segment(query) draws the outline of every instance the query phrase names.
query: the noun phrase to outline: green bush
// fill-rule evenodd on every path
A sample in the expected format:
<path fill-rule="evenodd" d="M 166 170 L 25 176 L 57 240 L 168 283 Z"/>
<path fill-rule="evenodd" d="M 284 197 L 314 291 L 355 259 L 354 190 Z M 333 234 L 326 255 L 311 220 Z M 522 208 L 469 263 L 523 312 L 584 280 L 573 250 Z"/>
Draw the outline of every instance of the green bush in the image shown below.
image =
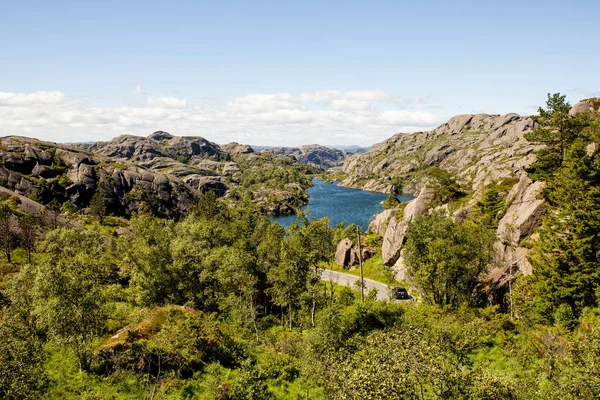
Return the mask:
<path fill-rule="evenodd" d="M 396 194 L 392 193 L 382 202 L 382 205 L 384 209 L 391 209 L 397 207 L 400 203 L 401 202 L 397 199 Z"/>

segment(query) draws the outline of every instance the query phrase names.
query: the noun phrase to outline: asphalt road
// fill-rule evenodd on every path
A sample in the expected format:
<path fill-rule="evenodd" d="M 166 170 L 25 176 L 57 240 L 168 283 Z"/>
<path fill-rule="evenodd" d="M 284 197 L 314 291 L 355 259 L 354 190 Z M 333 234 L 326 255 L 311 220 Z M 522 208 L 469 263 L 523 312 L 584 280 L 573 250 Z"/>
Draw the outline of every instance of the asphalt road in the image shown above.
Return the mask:
<path fill-rule="evenodd" d="M 331 281 L 334 283 L 345 286 L 348 284 L 351 288 L 356 289 L 355 282 L 360 280 L 360 278 L 356 276 L 344 273 L 328 270 L 321 270 L 321 280 L 326 281 Z M 373 288 L 377 288 L 377 300 L 390 300 L 391 296 L 391 287 L 388 287 L 386 284 L 369 279 L 364 278 L 365 286 L 365 295 Z"/>

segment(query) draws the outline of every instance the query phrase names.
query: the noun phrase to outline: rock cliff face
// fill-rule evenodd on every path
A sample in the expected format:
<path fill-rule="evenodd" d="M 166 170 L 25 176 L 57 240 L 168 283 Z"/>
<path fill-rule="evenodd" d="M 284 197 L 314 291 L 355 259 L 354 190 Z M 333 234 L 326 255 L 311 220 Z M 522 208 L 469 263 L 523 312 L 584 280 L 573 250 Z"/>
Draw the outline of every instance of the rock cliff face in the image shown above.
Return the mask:
<path fill-rule="evenodd" d="M 294 167 L 300 163 L 286 156 L 255 153 L 250 146 L 233 143 L 221 147 L 201 137 L 178 137 L 159 130 L 147 137 L 123 135 L 110 141 L 79 145 L 64 145 L 15 136 L 0 138 L 0 185 L 45 204 L 55 198 L 61 203 L 69 201 L 77 208 L 86 208 L 97 189 L 102 192 L 107 212 L 117 215 L 128 215 L 139 207 L 142 202 L 147 203 L 156 215 L 169 217 L 180 215 L 188 211 L 202 194 L 212 190 L 221 196 L 252 181 L 253 177 L 244 179 L 244 170 L 250 174 L 260 174 L 276 168 Z M 299 198 L 303 198 L 305 187 L 293 182 L 281 187 L 261 192 L 264 188 L 247 187 L 258 206 L 275 213 L 293 213 Z"/>
<path fill-rule="evenodd" d="M 519 263 L 521 273 L 531 273 L 531 268 L 526 261 L 526 249 L 519 247 L 519 239 L 530 234 L 539 224 L 544 211 L 543 200 L 538 198 L 542 183 L 531 183 L 525 170 L 535 159 L 534 151 L 538 148 L 526 140 L 523 135 L 535 129 L 533 119 L 515 114 L 499 115 L 458 115 L 432 131 L 409 134 L 399 134 L 374 146 L 365 154 L 351 156 L 344 162 L 343 170 L 346 176 L 341 185 L 389 193 L 392 189 L 392 178 L 402 178 L 405 183 L 405 191 L 419 195 L 415 199 L 407 203 L 403 209 L 388 210 L 377 216 L 370 229 L 383 235 L 382 255 L 385 264 L 393 267 L 399 280 L 406 279 L 406 270 L 402 256 L 406 230 L 414 218 L 435 208 L 458 219 L 465 218 L 486 189 L 502 183 L 504 188 L 508 186 L 508 193 L 502 193 L 508 208 L 498 227 L 497 236 L 498 260 L 503 267 L 490 272 L 490 276 L 505 276 L 508 260 L 516 260 L 516 253 L 521 255 Z M 456 209 L 432 200 L 436 195 L 436 186 L 431 184 L 427 171 L 432 167 L 438 167 L 450 173 L 470 193 L 470 200 Z"/>
<path fill-rule="evenodd" d="M 391 220 L 395 215 L 399 211 L 396 209 L 388 209 L 376 215 L 375 219 L 369 224 L 368 230 L 376 233 L 383 237 Z"/>
<path fill-rule="evenodd" d="M 141 137 L 130 135 L 125 135 L 119 136 L 108 142 L 97 142 L 88 149 L 94 152 L 105 155 L 114 159 L 135 162 L 140 164 L 145 167 L 152 166 L 162 159 L 177 159 L 188 160 L 196 158 L 205 159 L 207 158 L 217 160 L 230 160 L 230 155 L 222 150 L 219 146 L 201 137 L 179 137 L 173 136 L 166 132 L 158 131 L 147 137 Z"/>
<path fill-rule="evenodd" d="M 101 185 L 108 212 L 123 214 L 137 209 L 141 201 L 145 201 L 157 215 L 169 216 L 184 212 L 192 206 L 199 192 L 175 176 L 166 173 L 156 172 L 129 162 L 118 162 L 109 157 L 73 146 L 62 145 L 23 137 L 6 137 L 0 139 L 0 178 L 4 186 L 22 195 L 47 203 L 52 197 L 62 201 L 70 200 L 77 208 L 85 208 L 96 191 Z M 133 149 L 132 154 L 136 152 L 143 157 L 139 149 Z"/>
<path fill-rule="evenodd" d="M 299 161 L 306 162 L 325 169 L 333 167 L 337 167 L 342 165 L 348 153 L 337 149 L 330 148 L 316 144 L 306 145 L 298 147 L 278 147 L 265 149 L 264 152 L 275 154 L 292 156 Z"/>
<path fill-rule="evenodd" d="M 387 227 L 383 236 L 382 253 L 384 264 L 390 266 L 394 265 L 399 258 L 404 242 L 406 230 L 411 221 L 418 216 L 428 211 L 428 208 L 432 198 L 433 193 L 430 187 L 426 186 L 421 189 L 418 197 L 407 203 L 402 213 L 396 213 L 394 217 L 390 218 Z"/>
<path fill-rule="evenodd" d="M 404 179 L 406 191 L 420 195 L 400 208 L 385 211 L 377 216 L 370 226 L 370 230 L 383 236 L 382 252 L 384 263 L 394 267 L 398 281 L 406 279 L 406 270 L 402 255 L 406 231 L 412 219 L 419 215 L 434 209 L 442 211 L 456 219 L 464 219 L 473 209 L 485 190 L 496 186 L 505 206 L 496 231 L 496 244 L 497 254 L 488 271 L 486 279 L 495 289 L 502 286 L 519 273 L 527 275 L 533 272 L 527 259 L 528 249 L 520 246 L 522 239 L 531 236 L 540 224 L 546 209 L 541 193 L 544 187 L 543 182 L 533 182 L 528 176 L 526 170 L 536 158 L 534 152 L 539 148 L 525 139 L 524 135 L 536 128 L 533 119 L 515 114 L 493 115 L 480 114 L 456 116 L 432 131 L 409 134 L 399 134 L 374 146 L 366 154 L 350 156 L 344 163 L 343 170 L 346 176 L 341 185 L 385 192 L 392 191 L 392 178 Z M 430 167 L 439 167 L 453 175 L 460 184 L 469 192 L 468 200 L 457 207 L 432 201 L 436 194 L 427 172 Z M 570 111 L 571 116 L 583 112 L 595 117 L 600 115 L 600 99 L 587 99 L 575 105 Z M 599 151 L 591 148 L 587 152 Z"/>
<path fill-rule="evenodd" d="M 228 188 L 223 178 L 227 170 L 232 170 L 231 155 L 223 150 L 217 145 L 200 137 L 177 137 L 159 130 L 148 137 L 141 137 L 129 135 L 122 135 L 108 142 L 98 142 L 88 149 L 96 154 L 103 155 L 117 162 L 130 162 L 152 171 L 167 173 L 184 182 L 196 191 L 203 192 L 210 190 L 215 191 L 222 196 Z"/>
<path fill-rule="evenodd" d="M 343 171 L 347 177 L 340 184 L 344 186 L 364 188 L 370 190 L 389 193 L 392 189 L 391 178 L 398 177 L 406 181 L 405 190 L 417 195 L 424 182 L 418 172 L 431 166 L 438 166 L 457 175 L 462 181 L 477 189 L 502 179 L 514 177 L 535 159 L 533 151 L 537 148 L 522 136 L 533 129 L 534 123 L 532 119 L 515 114 L 499 115 L 478 114 L 457 116 L 432 131 L 409 134 L 398 134 L 383 142 L 375 145 L 365 154 L 349 156 L 344 163 Z"/>

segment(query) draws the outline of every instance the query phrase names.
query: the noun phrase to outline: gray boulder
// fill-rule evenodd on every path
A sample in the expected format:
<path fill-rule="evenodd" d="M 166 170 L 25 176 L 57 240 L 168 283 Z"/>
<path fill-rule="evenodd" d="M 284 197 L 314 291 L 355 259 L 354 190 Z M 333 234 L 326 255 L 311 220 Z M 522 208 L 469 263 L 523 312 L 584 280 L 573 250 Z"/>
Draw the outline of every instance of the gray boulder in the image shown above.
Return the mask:
<path fill-rule="evenodd" d="M 416 217 L 428 211 L 434 193 L 430 187 L 426 186 L 421 189 L 418 197 L 412 200 L 405 206 L 402 218 L 400 220 L 397 215 L 390 219 L 383 238 L 382 253 L 384 264 L 390 266 L 396 262 L 400 256 L 400 252 L 404 244 L 406 230 L 411 221 Z"/>
<path fill-rule="evenodd" d="M 245 144 L 240 144 L 236 142 L 232 142 L 221 146 L 222 150 L 228 153 L 233 157 L 236 157 L 242 155 L 254 153 L 254 149 L 250 146 Z"/>
<path fill-rule="evenodd" d="M 133 233 L 128 229 L 124 227 L 120 227 L 115 230 L 115 234 L 118 236 L 129 235 L 133 235 Z"/>
<path fill-rule="evenodd" d="M 361 259 L 359 258 L 359 254 L 358 250 L 354 244 L 350 239 L 346 238 L 339 242 L 336 249 L 335 260 L 336 264 L 345 268 L 350 268 L 354 266 L 359 264 L 361 260 L 364 262 L 372 257 L 376 254 L 375 250 L 367 246 L 361 246 Z"/>
<path fill-rule="evenodd" d="M 404 243 L 404 236 L 407 226 L 402 219 L 398 219 L 395 217 L 389 220 L 387 229 L 383 238 L 382 251 L 383 260 L 384 264 L 389 266 L 394 264 L 400 256 L 400 252 Z"/>
<path fill-rule="evenodd" d="M 352 250 L 353 250 L 354 245 L 350 239 L 346 238 L 338 243 L 336 250 L 335 256 L 335 260 L 336 264 L 345 268 L 350 267 L 354 255 Z"/>
<path fill-rule="evenodd" d="M 503 217 L 499 222 L 497 230 L 497 237 L 503 242 L 513 245 L 517 245 L 522 238 L 531 234 L 535 228 L 541 224 L 542 218 L 545 211 L 544 202 L 540 195 L 545 185 L 542 181 L 533 182 L 524 173 L 520 178 L 519 182 L 514 186 L 508 194 L 506 201 L 510 206 Z"/>
<path fill-rule="evenodd" d="M 600 98 L 592 98 L 586 99 L 581 101 L 576 104 L 570 109 L 569 114 L 573 116 L 583 112 L 588 113 L 591 118 L 594 119 L 600 115 Z"/>
<path fill-rule="evenodd" d="M 384 236 L 388 226 L 390 220 L 394 217 L 398 210 L 396 209 L 387 209 L 382 212 L 377 214 L 374 220 L 370 222 L 369 227 L 369 231 L 379 234 L 380 236 Z"/>
<path fill-rule="evenodd" d="M 392 268 L 392 269 L 394 273 L 394 279 L 400 282 L 406 282 L 408 279 L 408 275 L 407 266 L 405 265 L 404 258 L 404 249 L 402 249 L 399 256 L 397 260 L 394 264 Z"/>

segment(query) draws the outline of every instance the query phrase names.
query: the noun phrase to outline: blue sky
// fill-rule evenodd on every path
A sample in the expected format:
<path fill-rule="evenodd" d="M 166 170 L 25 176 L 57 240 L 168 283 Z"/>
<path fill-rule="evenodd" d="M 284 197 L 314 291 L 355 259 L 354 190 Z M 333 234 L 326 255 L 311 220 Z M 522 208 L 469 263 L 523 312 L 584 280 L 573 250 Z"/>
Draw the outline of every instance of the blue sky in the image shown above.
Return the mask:
<path fill-rule="evenodd" d="M 557 1 L 305 1 L 301 2 L 229 1 L 0 1 L 0 135 L 19 134 L 57 141 L 106 140 L 123 133 L 147 135 L 159 128 L 178 135 L 201 135 L 219 143 L 233 141 L 257 144 L 297 145 L 307 143 L 370 145 L 396 133 L 430 129 L 459 113 L 530 113 L 545 101 L 546 92 L 563 92 L 573 104 L 583 97 L 600 96 L 600 85 L 597 18 L 600 13 L 600 2 L 591 0 Z"/>

